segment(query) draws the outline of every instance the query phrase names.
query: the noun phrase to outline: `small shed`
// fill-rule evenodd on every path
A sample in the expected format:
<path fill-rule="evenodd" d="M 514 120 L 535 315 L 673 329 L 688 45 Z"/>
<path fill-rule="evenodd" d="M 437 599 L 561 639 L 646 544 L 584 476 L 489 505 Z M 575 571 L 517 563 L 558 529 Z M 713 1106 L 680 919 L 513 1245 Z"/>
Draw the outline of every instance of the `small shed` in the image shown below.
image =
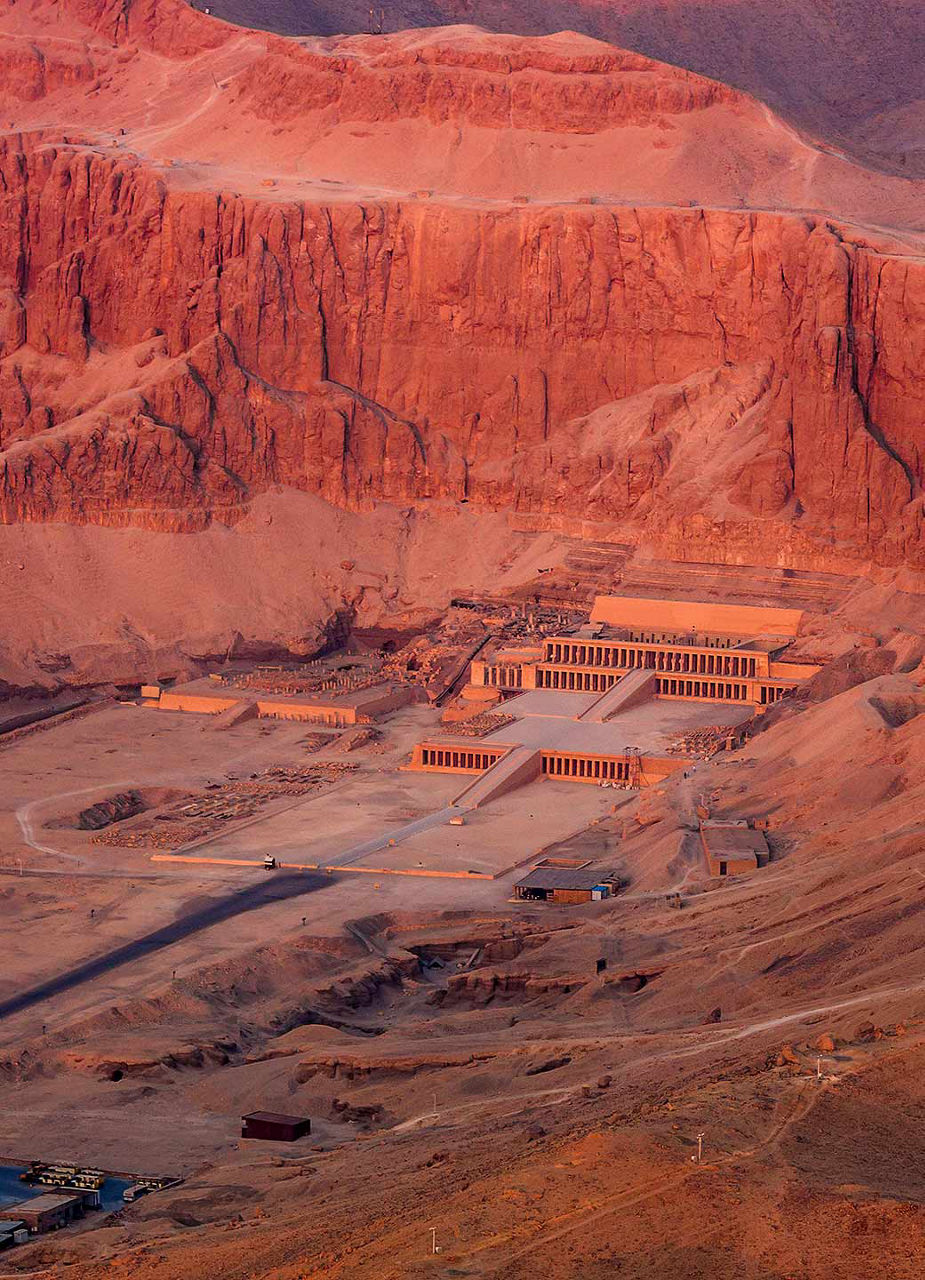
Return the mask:
<path fill-rule="evenodd" d="M 84 1212 L 83 1198 L 79 1195 L 68 1195 L 45 1193 L 10 1208 L 15 1215 L 33 1235 L 54 1230 L 67 1226 L 76 1219 L 82 1217 Z"/>
<path fill-rule="evenodd" d="M 701 841 L 711 877 L 741 874 L 765 865 L 770 858 L 770 851 L 764 832 L 750 829 L 745 823 L 735 822 L 702 822 L 700 828 Z"/>
<path fill-rule="evenodd" d="M 544 865 L 536 868 L 514 886 L 517 899 L 532 901 L 549 901 L 559 904 L 579 904 L 606 899 L 615 891 L 613 873 L 590 867 L 579 868 Z"/>
<path fill-rule="evenodd" d="M 24 1224 L 21 1220 L 0 1220 L 0 1251 L 10 1248 L 16 1243 L 15 1233 L 25 1231 Z"/>
<path fill-rule="evenodd" d="M 278 1113 L 259 1111 L 242 1117 L 242 1137 L 271 1141 L 296 1141 L 311 1132 L 311 1122 L 309 1118 L 299 1117 Z"/>

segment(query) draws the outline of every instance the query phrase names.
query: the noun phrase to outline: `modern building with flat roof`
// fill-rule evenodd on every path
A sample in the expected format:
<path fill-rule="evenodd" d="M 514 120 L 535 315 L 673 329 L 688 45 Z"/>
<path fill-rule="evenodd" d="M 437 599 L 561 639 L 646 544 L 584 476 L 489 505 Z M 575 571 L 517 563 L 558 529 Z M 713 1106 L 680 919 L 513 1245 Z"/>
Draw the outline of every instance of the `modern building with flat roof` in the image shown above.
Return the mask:
<path fill-rule="evenodd" d="M 295 1141 L 311 1132 L 311 1122 L 309 1118 L 264 1111 L 258 1111 L 242 1117 L 242 1138 L 276 1141 Z"/>
<path fill-rule="evenodd" d="M 59 1229 L 66 1226 L 84 1215 L 84 1201 L 82 1195 L 44 1193 L 31 1199 L 9 1207 L 9 1212 L 17 1219 L 21 1220 L 32 1235 Z"/>
<path fill-rule="evenodd" d="M 590 867 L 579 868 L 550 865 L 540 865 L 514 885 L 515 898 L 532 901 L 549 901 L 561 905 L 572 905 L 607 899 L 615 890 L 614 874 Z"/>
<path fill-rule="evenodd" d="M 700 826 L 700 838 L 711 877 L 746 873 L 766 864 L 770 856 L 767 840 L 763 832 L 749 828 L 745 822 L 711 822 L 703 821 Z"/>

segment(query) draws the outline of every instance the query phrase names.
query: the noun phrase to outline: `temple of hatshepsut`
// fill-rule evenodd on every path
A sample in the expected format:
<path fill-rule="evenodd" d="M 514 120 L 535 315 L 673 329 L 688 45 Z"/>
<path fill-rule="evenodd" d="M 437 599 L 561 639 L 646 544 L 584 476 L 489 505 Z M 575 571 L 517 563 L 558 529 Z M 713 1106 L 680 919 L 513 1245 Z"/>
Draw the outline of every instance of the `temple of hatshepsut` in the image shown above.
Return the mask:
<path fill-rule="evenodd" d="M 491 661 L 473 662 L 472 682 L 505 691 L 543 689 L 604 693 L 634 669 L 656 672 L 655 689 L 658 696 L 750 704 L 756 707 L 772 704 L 818 670 L 817 666 L 787 661 L 782 655 L 797 634 L 801 611 L 598 596 L 589 624 L 573 635 L 550 637 L 533 661 L 500 653 Z"/>
<path fill-rule="evenodd" d="M 488 734 L 481 742 L 422 742 L 413 753 L 412 769 L 487 775 L 478 788 L 463 793 L 467 802 L 481 804 L 537 776 L 635 788 L 646 786 L 683 767 L 709 744 L 713 751 L 740 742 L 744 725 L 820 670 L 817 665 L 787 658 L 799 635 L 801 610 L 606 596 L 598 596 L 588 623 L 566 633 L 547 636 L 536 648 L 500 649 L 472 662 L 470 693 L 493 691 L 506 716 L 516 720 Z"/>

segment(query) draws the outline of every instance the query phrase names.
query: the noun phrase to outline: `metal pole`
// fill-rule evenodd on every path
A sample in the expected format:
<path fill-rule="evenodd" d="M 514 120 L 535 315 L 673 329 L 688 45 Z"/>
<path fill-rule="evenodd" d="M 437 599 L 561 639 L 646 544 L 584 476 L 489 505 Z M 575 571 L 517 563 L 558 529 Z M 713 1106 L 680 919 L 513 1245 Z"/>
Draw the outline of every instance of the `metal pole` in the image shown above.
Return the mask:
<path fill-rule="evenodd" d="M 437 1096 L 435 1091 L 433 1097 L 433 1116 L 436 1117 L 438 1113 L 437 1112 Z"/>
<path fill-rule="evenodd" d="M 432 1236 L 432 1253 L 435 1254 L 438 1252 L 436 1242 L 436 1228 L 432 1228 L 430 1229 Z"/>
<path fill-rule="evenodd" d="M 704 1133 L 702 1132 L 697 1134 L 698 1147 L 697 1160 L 698 1164 L 702 1162 L 703 1143 Z"/>

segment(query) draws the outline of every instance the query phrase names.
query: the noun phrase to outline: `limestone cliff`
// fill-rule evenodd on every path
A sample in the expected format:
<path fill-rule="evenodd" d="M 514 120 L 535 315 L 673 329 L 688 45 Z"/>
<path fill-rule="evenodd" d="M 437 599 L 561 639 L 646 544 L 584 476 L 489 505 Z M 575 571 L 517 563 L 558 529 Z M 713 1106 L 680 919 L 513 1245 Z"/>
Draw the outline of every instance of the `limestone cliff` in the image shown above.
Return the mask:
<path fill-rule="evenodd" d="M 925 268 L 910 238 L 863 231 L 831 214 L 641 205 L 613 200 L 565 203 L 332 191 L 331 197 L 276 194 L 273 178 L 249 194 L 156 161 L 150 127 L 127 146 L 88 128 L 70 134 L 32 127 L 0 138 L 0 511 L 5 521 L 74 521 L 190 531 L 238 518 L 256 494 L 278 485 L 313 492 L 342 507 L 443 497 L 520 512 L 549 527 L 594 526 L 686 557 L 794 564 L 843 561 L 924 564 L 922 419 L 925 406 Z M 428 128 L 505 132 L 519 147 L 560 123 L 563 136 L 639 127 L 726 110 L 739 122 L 755 117 L 757 105 L 714 83 L 596 45 L 566 63 L 550 48 L 492 49 L 466 36 L 455 59 L 446 41 L 409 50 L 378 42 L 371 62 L 355 58 L 356 40 L 331 51 L 245 36 L 179 7 L 69 0 L 65 8 L 85 33 L 52 75 L 63 41 L 27 55 L 22 38 L 8 40 L 6 109 L 27 122 L 35 98 L 63 102 L 93 74 L 97 87 L 151 47 L 215 80 L 201 110 L 217 110 L 216 58 L 238 59 L 223 109 L 272 124 L 311 108 L 320 120 L 424 121 Z M 124 85 L 119 118 L 133 119 Z"/>

